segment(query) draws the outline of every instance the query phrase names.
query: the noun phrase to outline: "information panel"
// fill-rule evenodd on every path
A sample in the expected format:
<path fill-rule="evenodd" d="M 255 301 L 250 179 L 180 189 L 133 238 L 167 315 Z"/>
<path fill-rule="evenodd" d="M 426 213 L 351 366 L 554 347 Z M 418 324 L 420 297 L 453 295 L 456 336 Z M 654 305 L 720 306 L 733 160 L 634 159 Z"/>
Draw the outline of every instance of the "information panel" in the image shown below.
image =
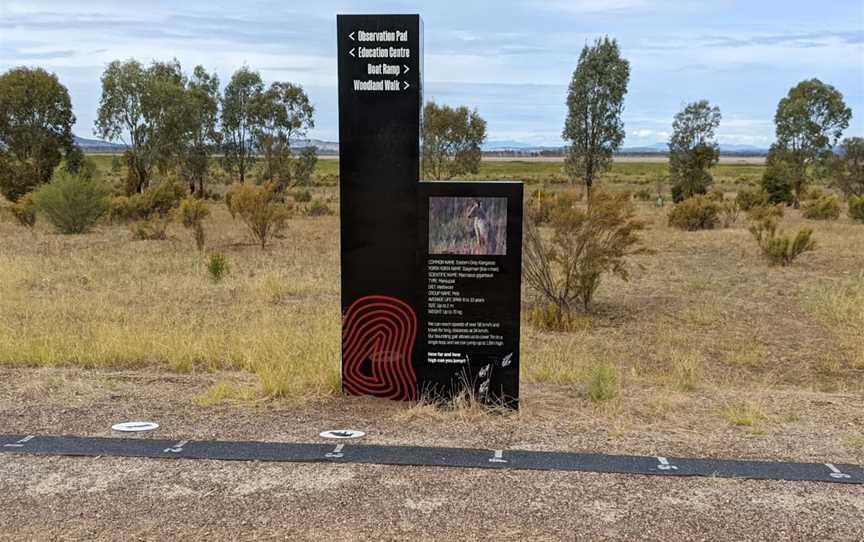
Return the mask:
<path fill-rule="evenodd" d="M 425 393 L 434 397 L 449 397 L 467 388 L 483 401 L 513 407 L 518 403 L 523 186 L 521 182 L 420 182 L 418 194 L 419 267 L 418 290 L 423 295 L 418 343 L 422 356 L 418 361 L 418 374 Z"/>
<path fill-rule="evenodd" d="M 341 15 L 337 17 L 340 163 L 341 273 L 343 323 L 343 390 L 350 394 L 366 394 L 395 399 L 417 398 L 417 376 L 414 366 L 416 331 L 418 327 L 416 285 L 416 193 L 420 167 L 420 122 L 422 102 L 422 23 L 419 15 Z"/>

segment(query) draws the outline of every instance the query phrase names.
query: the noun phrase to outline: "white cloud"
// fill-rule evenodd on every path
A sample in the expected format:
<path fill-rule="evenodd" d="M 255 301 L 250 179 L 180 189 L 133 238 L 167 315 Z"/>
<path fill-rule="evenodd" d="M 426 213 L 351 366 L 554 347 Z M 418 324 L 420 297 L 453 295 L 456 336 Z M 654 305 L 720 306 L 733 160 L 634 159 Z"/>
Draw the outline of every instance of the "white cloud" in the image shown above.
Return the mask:
<path fill-rule="evenodd" d="M 529 6 L 539 9 L 569 13 L 573 14 L 596 13 L 631 10 L 639 10 L 649 8 L 652 4 L 657 3 L 649 0 L 532 0 Z"/>

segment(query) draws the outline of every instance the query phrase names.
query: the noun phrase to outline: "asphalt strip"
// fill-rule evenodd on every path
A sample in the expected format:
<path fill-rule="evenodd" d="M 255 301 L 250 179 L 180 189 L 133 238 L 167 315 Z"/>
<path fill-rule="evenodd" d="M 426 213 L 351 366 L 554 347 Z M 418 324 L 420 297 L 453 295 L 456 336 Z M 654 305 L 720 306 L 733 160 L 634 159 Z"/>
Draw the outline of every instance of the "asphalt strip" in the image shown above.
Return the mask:
<path fill-rule="evenodd" d="M 832 463 L 810 463 L 594 454 L 536 451 L 370 445 L 343 442 L 327 443 L 286 443 L 243 441 L 205 441 L 138 438 L 133 439 L 63 436 L 23 435 L 0 435 L 0 453 L 12 454 L 99 457 L 103 456 L 193 460 L 256 461 L 367 464 L 522 470 L 567 471 L 688 477 L 695 476 L 768 480 L 799 481 L 864 484 L 864 465 Z"/>

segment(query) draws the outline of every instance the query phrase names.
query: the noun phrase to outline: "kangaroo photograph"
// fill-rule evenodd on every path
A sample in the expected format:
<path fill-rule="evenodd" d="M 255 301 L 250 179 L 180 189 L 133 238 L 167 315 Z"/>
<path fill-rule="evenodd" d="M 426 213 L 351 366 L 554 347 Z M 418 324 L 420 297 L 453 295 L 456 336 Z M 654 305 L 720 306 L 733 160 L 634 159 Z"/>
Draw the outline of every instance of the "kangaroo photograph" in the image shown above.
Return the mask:
<path fill-rule="evenodd" d="M 431 197 L 429 203 L 430 207 L 429 220 L 429 253 L 436 254 L 506 255 L 506 239 L 507 205 L 506 198 L 496 197 Z"/>

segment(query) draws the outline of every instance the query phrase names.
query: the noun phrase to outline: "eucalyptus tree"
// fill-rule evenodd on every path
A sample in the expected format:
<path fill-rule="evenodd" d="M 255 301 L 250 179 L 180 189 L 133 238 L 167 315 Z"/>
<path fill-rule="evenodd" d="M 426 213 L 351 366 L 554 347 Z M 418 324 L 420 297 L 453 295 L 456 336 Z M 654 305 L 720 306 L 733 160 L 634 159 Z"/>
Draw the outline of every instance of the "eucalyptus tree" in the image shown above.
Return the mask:
<path fill-rule="evenodd" d="M 273 82 L 267 90 L 259 94 L 254 102 L 251 129 L 257 150 L 264 156 L 263 179 L 276 181 L 281 189 L 306 182 L 311 175 L 310 162 L 313 169 L 317 158 L 314 151 L 302 153 L 299 158 L 295 157 L 291 147 L 292 141 L 304 137 L 309 129 L 314 128 L 314 108 L 302 87 L 288 82 Z"/>
<path fill-rule="evenodd" d="M 815 78 L 800 82 L 788 92 L 787 96 L 780 100 L 774 117 L 777 147 L 781 150 L 789 172 L 789 180 L 794 192 L 794 205 L 798 208 L 803 190 L 810 181 L 815 171 L 831 157 L 833 149 L 848 126 L 852 115 L 851 109 L 845 105 L 842 93 L 832 86 Z"/>
<path fill-rule="evenodd" d="M 72 130 L 75 120 L 68 91 L 59 81 L 57 77 L 40 68 L 16 67 L 0 75 L 0 193 L 13 202 L 39 185 L 48 181 L 65 154 L 70 157 L 80 151 L 74 144 Z"/>
<path fill-rule="evenodd" d="M 241 183 L 245 182 L 246 177 L 255 160 L 255 150 L 253 142 L 253 136 L 255 125 L 255 110 L 264 90 L 264 85 L 259 73 L 244 66 L 236 71 L 232 76 L 224 91 L 222 98 L 222 135 L 224 155 L 223 166 L 229 173 L 237 175 Z"/>
<path fill-rule="evenodd" d="M 481 148 L 486 139 L 486 122 L 475 110 L 473 111 L 464 106 L 453 108 L 430 101 L 424 106 L 422 128 L 422 167 L 424 175 L 434 179 L 447 179 L 460 175 L 478 172 L 482 154 Z"/>
<path fill-rule="evenodd" d="M 674 118 L 672 134 L 669 141 L 669 168 L 673 199 L 677 202 L 698 194 L 706 194 L 713 181 L 709 169 L 719 161 L 719 146 L 715 138 L 721 119 L 720 107 L 710 105 L 707 100 L 701 100 L 686 105 Z"/>
<path fill-rule="evenodd" d="M 573 181 L 580 178 L 584 181 L 589 201 L 594 183 L 600 174 L 611 167 L 613 154 L 619 149 L 625 137 L 622 115 L 630 74 L 630 63 L 623 58 L 616 40 L 604 37 L 583 48 L 576 68 L 571 79 L 567 101 L 568 113 L 562 135 L 563 139 L 568 142 L 565 170 Z"/>
<path fill-rule="evenodd" d="M 127 145 L 126 158 L 129 171 L 126 189 L 128 193 L 143 192 L 148 186 L 155 169 L 165 173 L 178 163 L 187 133 L 189 113 L 189 103 L 186 98 L 185 79 L 178 60 L 168 62 L 154 62 L 146 68 L 137 60 L 113 61 L 108 65 L 101 78 L 102 92 L 95 125 L 97 135 L 110 141 L 120 141 Z"/>
<path fill-rule="evenodd" d="M 209 74 L 205 68 L 199 65 L 194 70 L 186 85 L 186 98 L 188 102 L 187 135 L 181 166 L 184 178 L 189 182 L 191 192 L 202 194 L 208 177 L 210 157 L 219 146 L 221 139 L 221 134 L 218 127 L 219 117 L 220 83 L 217 73 Z"/>

